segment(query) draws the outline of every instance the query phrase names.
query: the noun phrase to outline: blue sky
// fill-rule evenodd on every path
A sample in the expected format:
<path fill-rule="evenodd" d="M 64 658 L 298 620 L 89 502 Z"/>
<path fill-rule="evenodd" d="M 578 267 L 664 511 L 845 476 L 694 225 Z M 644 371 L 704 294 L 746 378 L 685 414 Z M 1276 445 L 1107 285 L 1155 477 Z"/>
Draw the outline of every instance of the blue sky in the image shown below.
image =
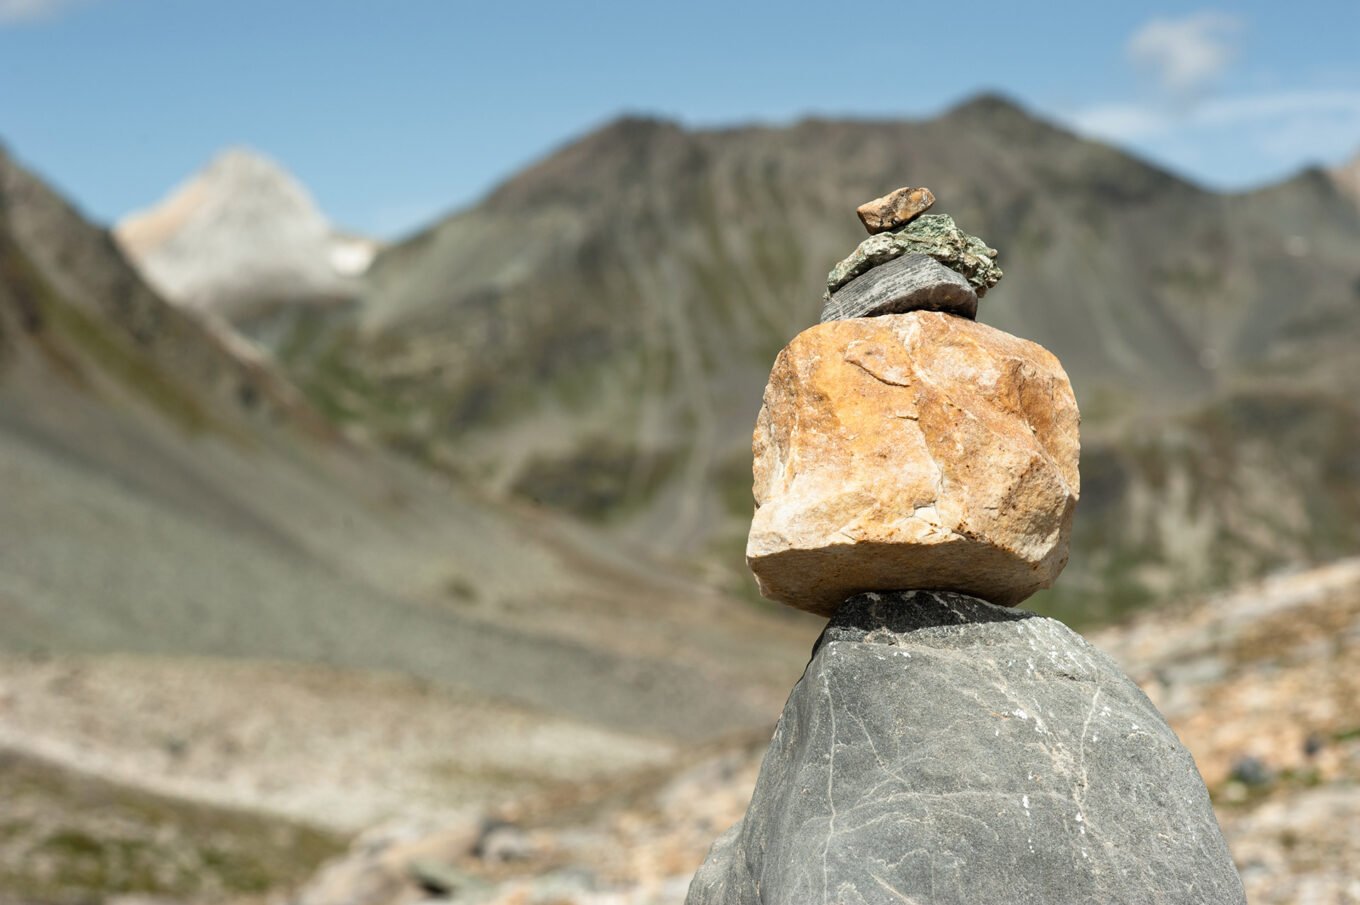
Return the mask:
<path fill-rule="evenodd" d="M 1232 189 L 1271 181 L 1312 162 L 1335 163 L 1360 151 L 1360 1 L 1215 4 L 912 2 L 847 4 L 706 2 L 648 3 L 299 0 L 0 0 L 0 139 L 102 222 L 154 202 L 224 146 L 247 144 L 281 161 L 309 186 L 331 218 L 349 227 L 390 238 L 475 198 L 521 165 L 622 111 L 654 113 L 695 125 L 791 121 L 803 115 L 926 116 L 981 90 L 997 90 L 1079 130 L 1119 143 L 1205 184 Z"/>

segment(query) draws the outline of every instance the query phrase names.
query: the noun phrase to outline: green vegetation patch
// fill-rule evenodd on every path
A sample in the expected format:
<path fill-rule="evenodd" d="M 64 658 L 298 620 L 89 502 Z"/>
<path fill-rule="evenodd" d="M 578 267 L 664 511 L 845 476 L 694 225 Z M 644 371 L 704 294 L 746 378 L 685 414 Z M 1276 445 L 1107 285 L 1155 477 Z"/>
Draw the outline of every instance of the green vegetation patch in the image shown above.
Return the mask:
<path fill-rule="evenodd" d="M 630 505 L 648 501 L 675 472 L 679 462 L 678 454 L 667 451 L 643 451 L 604 436 L 585 443 L 570 455 L 559 457 L 538 457 L 532 460 L 518 476 L 513 486 L 514 493 L 537 503 L 570 512 L 580 517 L 596 521 L 625 514 Z"/>
<path fill-rule="evenodd" d="M 9 752 L 0 757 L 0 889 L 23 899 L 52 902 L 86 902 L 124 893 L 184 898 L 223 898 L 292 887 L 309 876 L 322 862 L 344 850 L 344 840 L 332 834 L 276 818 L 188 802 L 136 790 Z"/>
<path fill-rule="evenodd" d="M 33 335 L 38 346 L 67 374 L 77 381 L 81 379 L 78 362 L 61 346 L 63 342 L 75 347 L 111 377 L 145 399 L 187 431 L 198 432 L 211 427 L 211 418 L 196 399 L 159 368 L 145 351 L 127 349 L 108 327 L 60 296 L 5 232 L 0 228 L 0 281 L 18 309 L 26 329 Z"/>

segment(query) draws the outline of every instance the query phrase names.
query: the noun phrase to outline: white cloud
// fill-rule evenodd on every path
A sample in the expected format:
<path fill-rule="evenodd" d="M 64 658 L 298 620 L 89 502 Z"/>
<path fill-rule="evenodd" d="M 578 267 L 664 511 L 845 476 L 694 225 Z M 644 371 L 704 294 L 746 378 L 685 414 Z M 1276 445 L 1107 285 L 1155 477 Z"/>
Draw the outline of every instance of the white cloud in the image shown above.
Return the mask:
<path fill-rule="evenodd" d="M 1067 121 L 1081 133 L 1117 142 L 1151 139 L 1192 128 L 1232 127 L 1282 121 L 1289 117 L 1334 118 L 1347 121 L 1360 118 L 1360 90 L 1282 92 L 1221 98 L 1205 101 L 1188 110 L 1174 111 L 1159 107 L 1134 104 L 1103 105 L 1079 111 L 1066 117 Z"/>
<path fill-rule="evenodd" d="M 1180 18 L 1158 18 L 1145 23 L 1129 38 L 1126 48 L 1130 62 L 1155 76 L 1158 90 L 1140 97 L 1066 112 L 1061 118 L 1080 133 L 1129 148 L 1217 187 L 1243 186 L 1281 177 L 1305 165 L 1335 161 L 1354 154 L 1360 137 L 1360 73 L 1347 69 L 1334 77 L 1330 88 L 1259 90 L 1225 95 L 1213 88 L 1237 55 L 1236 39 L 1245 25 L 1241 19 L 1215 12 L 1203 12 Z"/>
<path fill-rule="evenodd" d="M 0 0 L 0 27 L 50 18 L 75 5 L 80 0 Z"/>
<path fill-rule="evenodd" d="M 1137 140 L 1167 131 L 1173 121 L 1163 111 L 1131 104 L 1108 104 L 1080 110 L 1065 117 L 1066 121 L 1079 132 L 1085 135 L 1117 142 Z"/>
<path fill-rule="evenodd" d="M 1173 95 L 1183 99 L 1193 99 L 1211 84 L 1228 66 L 1236 55 L 1235 39 L 1243 24 L 1239 18 L 1217 12 L 1203 12 L 1177 19 L 1159 18 L 1148 21 L 1131 36 L 1126 47 L 1127 54 L 1135 64 L 1152 72 L 1162 87 Z"/>
<path fill-rule="evenodd" d="M 1060 117 L 1081 134 L 1127 147 L 1179 170 L 1208 185 L 1224 188 L 1247 186 L 1281 178 L 1306 165 L 1334 163 L 1354 155 L 1360 144 L 1360 88 L 1275 92 L 1210 99 L 1188 108 L 1168 109 L 1163 105 L 1111 104 L 1072 112 Z"/>

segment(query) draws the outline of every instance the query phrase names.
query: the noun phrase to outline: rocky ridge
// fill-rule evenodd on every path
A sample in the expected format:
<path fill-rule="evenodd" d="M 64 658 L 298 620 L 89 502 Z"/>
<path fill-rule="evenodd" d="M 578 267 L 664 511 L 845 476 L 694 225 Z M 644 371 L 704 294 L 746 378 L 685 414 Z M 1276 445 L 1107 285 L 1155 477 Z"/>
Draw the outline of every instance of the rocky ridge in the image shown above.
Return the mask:
<path fill-rule="evenodd" d="M 369 274 L 359 310 L 272 337 L 292 372 L 324 410 L 428 464 L 474 480 L 493 494 L 562 509 L 621 538 L 640 538 L 735 592 L 750 586 L 738 552 L 750 516 L 748 432 L 774 353 L 816 315 L 828 266 L 864 237 L 851 209 L 902 171 L 917 173 L 947 199 L 958 222 L 1009 251 L 1006 280 L 989 293 L 981 321 L 1051 348 L 1062 360 L 1085 412 L 1086 501 L 1074 524 L 1075 565 L 1042 604 L 1075 619 L 1103 618 L 1158 597 L 1238 582 L 1258 573 L 1340 556 L 1360 543 L 1360 500 L 1342 480 L 1359 427 L 1353 369 L 1344 366 L 1356 343 L 1353 249 L 1360 236 L 1360 211 L 1331 181 L 1315 174 L 1245 195 L 1218 195 L 1043 121 L 1003 99 L 988 96 L 928 120 L 909 122 L 808 120 L 790 127 L 691 131 L 657 120 L 624 118 L 561 148 L 470 207 L 383 253 Z"/>

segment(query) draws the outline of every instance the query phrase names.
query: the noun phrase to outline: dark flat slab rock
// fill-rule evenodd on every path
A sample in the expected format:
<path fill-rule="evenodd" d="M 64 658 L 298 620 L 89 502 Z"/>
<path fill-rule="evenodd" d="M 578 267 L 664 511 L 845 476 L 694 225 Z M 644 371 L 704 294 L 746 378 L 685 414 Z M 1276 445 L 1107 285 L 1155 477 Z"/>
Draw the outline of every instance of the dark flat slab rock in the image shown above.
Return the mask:
<path fill-rule="evenodd" d="M 906 254 L 871 269 L 853 279 L 831 295 L 825 304 L 820 319 L 823 323 L 834 320 L 904 313 L 917 310 L 941 311 L 972 319 L 976 317 L 978 297 L 966 278 L 925 254 Z"/>
<path fill-rule="evenodd" d="M 690 887 L 686 905 L 1005 905 L 1245 903 L 1243 891 L 1194 763 L 1152 704 L 1110 659 L 1058 622 L 949 593 L 860 594 L 846 602 L 826 629 L 782 714 L 745 819 L 716 842 Z"/>

